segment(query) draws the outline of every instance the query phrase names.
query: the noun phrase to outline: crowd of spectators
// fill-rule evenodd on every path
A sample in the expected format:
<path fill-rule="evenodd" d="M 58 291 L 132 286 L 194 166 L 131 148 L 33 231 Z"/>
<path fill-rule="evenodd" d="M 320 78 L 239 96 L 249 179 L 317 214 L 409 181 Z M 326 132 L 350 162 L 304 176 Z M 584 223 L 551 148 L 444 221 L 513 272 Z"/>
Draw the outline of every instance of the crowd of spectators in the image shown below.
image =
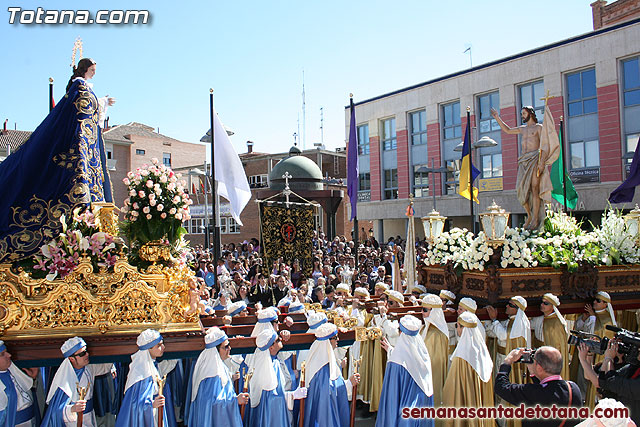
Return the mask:
<path fill-rule="evenodd" d="M 313 259 L 311 267 L 305 274 L 299 260 L 295 260 L 289 265 L 281 258 L 267 266 L 262 260 L 260 243 L 256 238 L 238 244 L 230 243 L 223 246 L 220 258 L 215 262 L 212 251 L 199 246 L 193 247 L 186 260 L 194 269 L 202 299 L 209 301 L 211 307 L 220 309 L 231 302 L 244 301 L 250 308 L 259 303 L 264 307 L 286 305 L 295 300 L 305 303 L 321 303 L 327 308 L 342 304 L 343 292 L 336 292 L 339 284 L 346 284 L 351 292 L 358 287 L 365 287 L 374 295 L 376 284 L 382 282 L 391 287 L 395 256 L 401 271 L 404 259 L 405 241 L 399 236 L 389 238 L 386 243 L 381 244 L 373 237 L 369 237 L 357 246 L 342 235 L 328 240 L 322 231 L 313 236 Z M 425 244 L 419 241 L 416 252 L 418 261 L 425 253 Z M 214 274 L 218 275 L 217 285 L 214 284 Z"/>

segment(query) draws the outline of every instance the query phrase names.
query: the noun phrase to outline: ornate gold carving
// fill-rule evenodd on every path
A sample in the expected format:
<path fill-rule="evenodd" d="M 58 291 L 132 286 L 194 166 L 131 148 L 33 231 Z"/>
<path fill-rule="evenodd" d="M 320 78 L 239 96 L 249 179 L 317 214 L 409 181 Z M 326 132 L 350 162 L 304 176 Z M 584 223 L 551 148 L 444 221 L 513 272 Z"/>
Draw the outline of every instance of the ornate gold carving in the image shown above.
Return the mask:
<path fill-rule="evenodd" d="M 381 328 L 375 327 L 355 327 L 355 337 L 356 341 L 360 341 L 377 340 L 381 339 L 383 335 Z"/>
<path fill-rule="evenodd" d="M 0 335 L 4 338 L 25 338 L 40 335 L 65 336 L 144 330 L 151 327 L 161 330 L 200 330 L 197 315 L 187 316 L 188 302 L 188 279 L 192 273 L 187 267 L 165 267 L 155 274 L 140 272 L 123 258 L 118 259 L 112 272 L 94 272 L 90 260 L 85 258 L 80 260 L 78 267 L 63 279 L 48 281 L 44 279 L 34 280 L 22 271 L 13 271 L 9 264 L 0 264 Z"/>
<path fill-rule="evenodd" d="M 110 234 L 113 236 L 119 236 L 118 218 L 116 213 L 113 211 L 117 209 L 113 203 L 105 202 L 96 202 L 92 204 L 100 208 L 98 212 L 99 224 L 100 231 Z"/>
<path fill-rule="evenodd" d="M 171 246 L 160 240 L 155 241 L 151 241 L 145 244 L 140 248 L 139 253 L 140 258 L 146 261 L 155 263 L 158 261 L 167 261 L 171 258 L 170 252 Z"/>

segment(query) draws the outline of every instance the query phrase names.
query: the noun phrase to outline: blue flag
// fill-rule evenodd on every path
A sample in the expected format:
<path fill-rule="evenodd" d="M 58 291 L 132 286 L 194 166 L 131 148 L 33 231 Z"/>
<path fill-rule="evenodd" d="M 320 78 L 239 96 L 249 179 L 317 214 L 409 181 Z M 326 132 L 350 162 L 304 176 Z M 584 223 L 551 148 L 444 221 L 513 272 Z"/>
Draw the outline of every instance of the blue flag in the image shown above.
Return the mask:
<path fill-rule="evenodd" d="M 640 140 L 639 138 L 635 151 L 630 168 L 630 172 L 625 181 L 610 194 L 609 199 L 609 203 L 617 203 L 632 202 L 635 192 L 635 187 L 640 185 Z"/>
<path fill-rule="evenodd" d="M 350 221 L 357 217 L 357 206 L 359 177 L 358 154 L 357 127 L 356 129 L 355 110 L 353 100 L 351 98 L 350 105 L 350 128 L 349 139 L 347 149 L 347 193 L 350 199 L 351 207 L 351 216 Z"/>
<path fill-rule="evenodd" d="M 468 128 L 466 129 L 462 152 L 461 163 L 459 178 L 459 187 L 458 194 L 468 199 L 471 198 L 469 186 L 470 184 L 470 178 L 469 174 L 471 173 L 471 182 L 475 181 L 480 172 L 478 169 L 473 166 L 470 151 L 470 133 Z M 473 186 L 473 200 L 477 203 L 479 203 L 477 197 L 478 189 Z"/>

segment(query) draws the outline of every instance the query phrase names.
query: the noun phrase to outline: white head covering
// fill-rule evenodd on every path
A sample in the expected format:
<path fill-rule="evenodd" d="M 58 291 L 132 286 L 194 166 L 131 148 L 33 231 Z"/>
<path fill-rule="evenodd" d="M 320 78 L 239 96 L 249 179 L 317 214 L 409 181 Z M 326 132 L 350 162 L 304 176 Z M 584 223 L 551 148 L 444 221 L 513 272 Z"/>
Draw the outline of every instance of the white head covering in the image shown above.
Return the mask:
<path fill-rule="evenodd" d="M 388 295 L 389 299 L 393 300 L 397 302 L 402 306 L 404 305 L 404 297 L 402 293 L 398 291 L 394 290 L 389 290 L 385 292 Z"/>
<path fill-rule="evenodd" d="M 46 401 L 48 404 L 55 394 L 56 390 L 59 388 L 70 398 L 75 401 L 78 397 L 77 394 L 76 383 L 78 382 L 78 378 L 72 365 L 69 357 L 83 348 L 86 348 L 86 343 L 81 337 L 72 337 L 65 341 L 61 347 L 61 351 L 63 355 L 64 359 L 57 371 L 52 381 Z"/>
<path fill-rule="evenodd" d="M 274 330 L 273 326 L 271 322 L 278 320 L 278 314 L 276 310 L 272 307 L 268 307 L 257 312 L 257 321 L 251 334 L 251 337 L 257 337 L 262 331 L 267 330 Z"/>
<path fill-rule="evenodd" d="M 363 287 L 359 287 L 354 290 L 354 296 L 355 296 L 359 295 L 364 296 L 368 299 L 370 298 L 370 295 L 369 290 Z"/>
<path fill-rule="evenodd" d="M 543 295 L 543 299 L 551 304 L 553 308 L 555 314 L 561 322 L 565 330 L 567 334 L 568 332 L 568 327 L 566 321 L 559 311 L 557 307 L 560 305 L 560 301 L 558 297 L 551 293 L 547 293 Z"/>
<path fill-rule="evenodd" d="M 162 341 L 162 337 L 158 331 L 151 329 L 147 329 L 140 334 L 137 339 L 137 345 L 139 350 L 131 356 L 132 361 L 130 365 L 130 369 L 125 386 L 125 391 L 136 383 L 150 376 L 154 378 L 159 377 L 158 371 L 148 350 Z M 157 394 L 157 386 L 154 381 L 154 389 L 153 394 Z"/>
<path fill-rule="evenodd" d="M 250 402 L 252 408 L 258 406 L 263 390 L 272 391 L 278 386 L 278 381 L 269 348 L 274 343 L 278 336 L 276 332 L 272 330 L 263 330 L 256 338 L 256 348 L 252 358 L 254 362 L 250 368 L 254 369 L 249 385 Z"/>
<path fill-rule="evenodd" d="M 330 380 L 334 380 L 339 376 L 340 372 L 332 346 L 329 340 L 338 333 L 336 325 L 331 323 L 325 323 L 314 330 L 316 339 L 311 346 L 306 359 L 306 384 L 309 384 L 317 372 L 323 368 L 328 362 L 330 371 Z"/>
<path fill-rule="evenodd" d="M 448 290 L 441 290 L 439 294 L 439 296 L 443 301 L 447 299 L 447 305 L 452 305 L 454 304 L 456 299 L 456 295 L 452 292 Z"/>
<path fill-rule="evenodd" d="M 247 308 L 247 304 L 243 301 L 238 301 L 228 305 L 227 310 L 229 315 L 233 317 L 238 315 L 244 310 Z"/>
<path fill-rule="evenodd" d="M 338 290 L 348 293 L 346 294 L 350 294 L 351 290 L 351 288 L 348 284 L 344 283 L 341 283 L 336 286 L 336 291 Z"/>
<path fill-rule="evenodd" d="M 627 427 L 629 424 L 630 418 L 596 418 L 594 414 L 594 418 L 590 418 L 580 423 L 575 427 L 596 427 L 600 425 L 596 422 L 599 421 L 606 427 Z M 610 398 L 605 398 L 598 401 L 596 408 L 602 409 L 598 412 L 602 414 L 605 409 L 610 408 L 612 409 L 617 408 L 626 408 L 622 403 Z"/>
<path fill-rule="evenodd" d="M 449 333 L 448 328 L 442 307 L 443 302 L 442 302 L 441 298 L 434 294 L 427 294 L 424 298 L 423 296 L 422 305 L 425 307 L 431 308 L 430 316 L 425 319 L 425 325 L 433 324 L 440 331 L 447 337 L 447 342 L 449 339 Z M 425 337 L 426 335 L 426 327 L 425 329 Z"/>
<path fill-rule="evenodd" d="M 328 320 L 326 314 L 321 312 L 316 313 L 315 311 L 307 316 L 307 323 L 309 326 L 309 330 L 306 332 L 312 332 L 317 328 L 322 325 L 327 323 Z"/>
<path fill-rule="evenodd" d="M 226 341 L 228 337 L 222 330 L 217 327 L 210 327 L 207 332 L 204 339 L 205 343 L 205 348 L 200 354 L 194 367 L 192 379 L 192 387 L 191 402 L 196 399 L 200 383 L 207 378 L 219 376 L 223 387 L 226 385 L 230 378 L 228 371 L 222 360 L 216 347 Z"/>
<path fill-rule="evenodd" d="M 603 291 L 599 291 L 596 295 L 600 299 L 606 302 L 607 304 L 607 309 L 612 320 L 613 325 L 617 327 L 617 324 L 612 306 L 611 302 L 611 298 L 609 294 L 608 293 Z"/>
<path fill-rule="evenodd" d="M 422 285 L 418 284 L 414 285 L 412 292 L 414 290 L 416 290 L 420 292 L 420 294 L 425 294 L 427 293 L 427 289 Z"/>
<path fill-rule="evenodd" d="M 463 308 L 467 311 L 472 313 L 475 314 L 477 310 L 477 304 L 473 299 L 466 297 L 465 297 L 460 300 L 459 304 L 459 308 Z"/>
<path fill-rule="evenodd" d="M 522 336 L 525 340 L 527 349 L 531 347 L 531 329 L 530 322 L 525 313 L 527 306 L 527 302 L 522 296 L 515 296 L 510 299 L 518 308 L 517 312 L 515 316 L 509 336 L 510 339 L 514 339 Z"/>
<path fill-rule="evenodd" d="M 389 290 L 389 286 L 383 282 L 377 282 L 374 287 L 376 289 L 382 289 L 384 293 L 385 292 Z"/>
<path fill-rule="evenodd" d="M 289 305 L 288 309 L 288 313 L 291 314 L 301 314 L 305 312 L 305 309 L 303 304 L 299 301 L 294 301 Z"/>
<path fill-rule="evenodd" d="M 404 315 L 399 322 L 399 328 L 401 332 L 396 342 L 396 345 L 389 357 L 389 362 L 399 365 L 406 369 L 416 383 L 427 396 L 433 396 L 433 391 L 431 367 L 431 362 L 429 354 L 423 340 L 419 334 L 421 323 L 417 318 L 412 315 Z"/>
<path fill-rule="evenodd" d="M 477 326 L 480 322 L 475 314 L 468 312 L 464 312 L 458 318 L 458 322 L 463 328 L 461 336 L 458 339 L 458 343 L 451 357 L 451 360 L 458 357 L 468 362 L 484 383 L 488 382 L 491 378 L 493 367 L 493 362 L 486 346 L 485 340 Z"/>

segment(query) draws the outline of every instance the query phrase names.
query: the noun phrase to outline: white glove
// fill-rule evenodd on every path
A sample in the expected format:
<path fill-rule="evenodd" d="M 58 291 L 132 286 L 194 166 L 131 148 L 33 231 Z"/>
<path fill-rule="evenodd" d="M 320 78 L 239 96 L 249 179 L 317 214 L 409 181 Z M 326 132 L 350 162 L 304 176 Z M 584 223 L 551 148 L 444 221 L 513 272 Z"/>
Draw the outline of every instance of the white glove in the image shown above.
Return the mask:
<path fill-rule="evenodd" d="M 297 400 L 302 399 L 307 397 L 307 388 L 305 387 L 300 387 L 293 391 L 293 396 L 294 400 Z"/>

